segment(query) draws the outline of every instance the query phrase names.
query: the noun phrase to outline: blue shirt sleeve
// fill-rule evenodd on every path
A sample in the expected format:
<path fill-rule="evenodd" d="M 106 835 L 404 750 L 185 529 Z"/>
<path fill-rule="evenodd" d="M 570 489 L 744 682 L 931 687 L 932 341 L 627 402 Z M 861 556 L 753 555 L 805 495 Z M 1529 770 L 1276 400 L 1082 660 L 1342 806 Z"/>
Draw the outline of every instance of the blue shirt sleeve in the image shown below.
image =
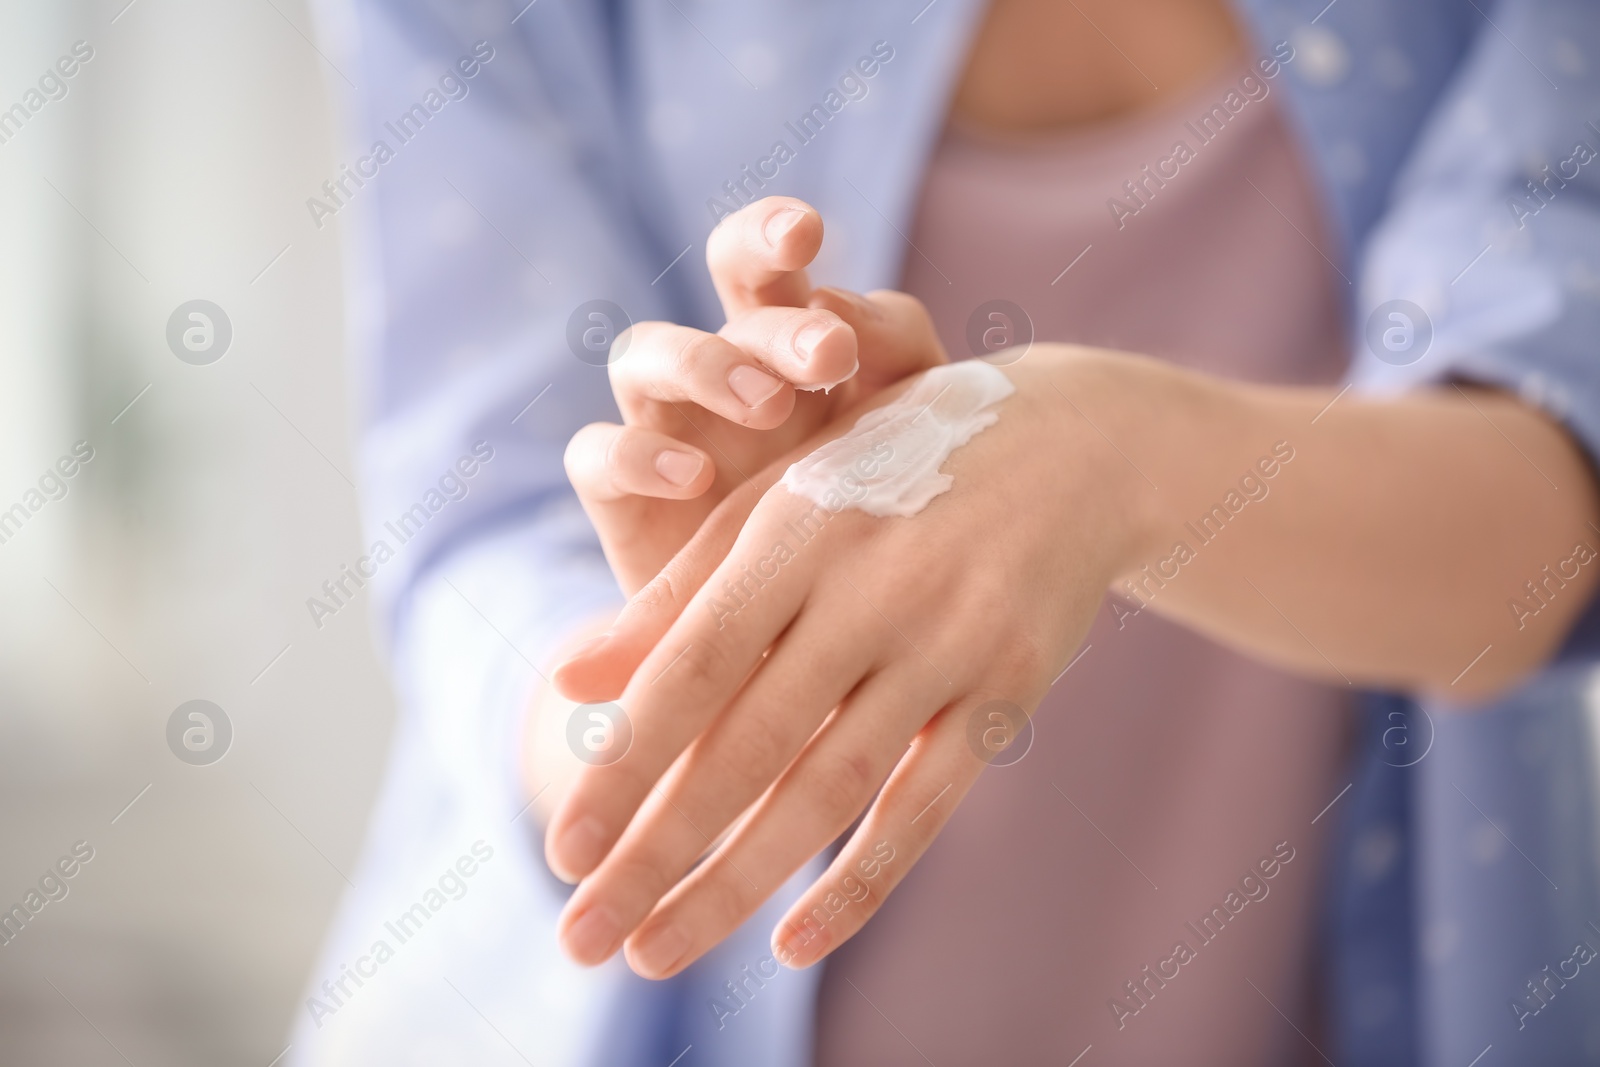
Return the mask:
<path fill-rule="evenodd" d="M 657 243 L 635 202 L 638 163 L 628 157 L 618 112 L 614 47 L 601 5 L 448 4 L 411 0 L 329 0 L 323 15 L 352 83 L 340 169 L 307 208 L 318 226 L 345 226 L 352 337 L 363 395 L 361 454 L 365 523 L 376 610 L 391 640 L 402 704 L 411 715 L 442 716 L 440 742 L 477 755 L 461 765 L 468 779 L 517 799 L 515 721 L 553 646 L 582 619 L 620 602 L 620 595 L 563 472 L 562 453 L 573 432 L 588 421 L 617 418 L 605 367 L 604 340 L 626 325 L 611 307 L 589 316 L 594 301 L 625 309 L 626 320 L 667 317 L 666 301 L 642 267 Z M 424 693 L 477 693 L 489 677 L 507 678 L 494 700 L 429 702 Z"/>
<path fill-rule="evenodd" d="M 1395 185 L 1390 207 L 1368 242 L 1362 268 L 1358 349 L 1351 377 L 1358 388 L 1385 393 L 1427 382 L 1461 379 L 1502 386 L 1563 421 L 1592 456 L 1600 454 L 1600 364 L 1595 343 L 1600 327 L 1600 6 L 1556 0 L 1506 0 L 1484 7 L 1488 20 Z M 1408 301 L 1422 316 L 1390 305 Z"/>
<path fill-rule="evenodd" d="M 1385 394 L 1421 384 L 1457 380 L 1503 387 L 1562 422 L 1594 461 L 1600 457 L 1600 73 L 1600 6 L 1575 0 L 1504 0 L 1484 7 L 1482 31 L 1395 185 L 1390 209 L 1371 236 L 1362 265 L 1357 346 L 1351 381 L 1358 389 Z M 1575 626 L 1561 658 L 1590 657 L 1600 651 L 1600 614 L 1592 608 Z"/>

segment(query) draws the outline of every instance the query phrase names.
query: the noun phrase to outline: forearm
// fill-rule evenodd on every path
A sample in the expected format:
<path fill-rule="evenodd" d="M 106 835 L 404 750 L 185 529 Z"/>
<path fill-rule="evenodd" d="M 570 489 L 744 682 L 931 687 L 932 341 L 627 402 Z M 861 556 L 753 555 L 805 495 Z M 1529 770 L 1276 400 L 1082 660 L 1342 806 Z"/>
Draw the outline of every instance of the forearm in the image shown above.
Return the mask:
<path fill-rule="evenodd" d="M 1419 689 L 1467 699 L 1507 686 L 1550 657 L 1594 589 L 1597 509 L 1593 475 L 1575 443 L 1549 417 L 1505 394 L 1447 386 L 1390 400 L 1370 400 L 1328 388 L 1258 387 L 1204 377 L 1145 359 L 1053 349 L 1067 419 L 1091 420 L 1116 449 L 1098 463 L 1110 478 L 1132 480 L 1139 505 L 1129 510 L 1128 555 L 1112 588 L 1126 598 L 1128 611 L 1150 610 L 1290 669 L 1350 684 Z"/>

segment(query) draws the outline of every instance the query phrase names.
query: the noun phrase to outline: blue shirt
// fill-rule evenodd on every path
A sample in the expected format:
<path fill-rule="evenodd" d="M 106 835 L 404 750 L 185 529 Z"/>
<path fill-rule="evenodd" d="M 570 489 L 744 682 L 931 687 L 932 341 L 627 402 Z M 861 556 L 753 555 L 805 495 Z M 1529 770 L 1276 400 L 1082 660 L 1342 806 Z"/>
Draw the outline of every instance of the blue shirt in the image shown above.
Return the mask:
<path fill-rule="evenodd" d="M 326 50 L 351 86 L 341 168 L 307 200 L 308 227 L 342 227 L 348 255 L 351 335 L 364 389 L 363 478 L 375 606 L 389 635 L 402 714 L 364 859 L 310 988 L 291 1055 L 301 1064 L 434 1063 L 778 1064 L 808 1063 L 815 970 L 772 978 L 729 1020 L 708 1005 L 767 952 L 767 933 L 807 871 L 730 940 L 673 981 L 645 984 L 614 963 L 586 972 L 561 959 L 552 930 L 566 891 L 545 872 L 518 769 L 522 711 L 557 640 L 621 598 L 562 471 L 562 449 L 582 424 L 617 417 L 604 368 L 582 342 L 600 300 L 632 319 L 669 319 L 713 330 L 722 320 L 702 259 L 718 215 L 765 194 L 799 195 L 821 210 L 829 232 L 814 278 L 858 290 L 896 286 L 921 176 L 983 6 L 976 0 L 781 3 L 746 0 L 324 0 L 319 11 Z M 1340 247 L 1326 250 L 1349 281 L 1353 389 L 1385 393 L 1454 377 L 1504 386 L 1563 421 L 1593 456 L 1600 452 L 1600 7 L 1577 0 L 1239 0 L 1257 55 L 1295 50 L 1280 84 Z M 1482 1063 L 1600 1063 L 1600 975 L 1572 962 L 1578 942 L 1600 947 L 1594 731 L 1586 714 L 1600 626 L 1581 623 L 1560 660 L 1510 696 L 1470 716 L 1394 698 L 1373 704 L 1370 743 L 1327 818 L 1342 820 L 1343 858 L 1331 879 L 1327 1054 L 1342 1063 L 1466 1065 L 1493 1045 Z M 402 940 L 389 927 L 419 904 L 428 923 Z M 440 880 L 471 854 L 473 875 Z"/>

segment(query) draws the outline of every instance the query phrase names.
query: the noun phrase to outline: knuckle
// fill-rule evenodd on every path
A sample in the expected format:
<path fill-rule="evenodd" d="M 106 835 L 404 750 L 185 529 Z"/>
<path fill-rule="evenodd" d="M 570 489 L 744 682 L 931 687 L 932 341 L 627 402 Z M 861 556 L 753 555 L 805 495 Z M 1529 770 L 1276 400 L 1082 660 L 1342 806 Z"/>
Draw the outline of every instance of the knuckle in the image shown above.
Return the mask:
<path fill-rule="evenodd" d="M 1001 658 L 1001 665 L 1008 677 L 1030 679 L 1048 672 L 1051 658 L 1047 650 L 1039 639 L 1031 634 L 1022 633 L 1014 635 L 1003 651 Z"/>
<path fill-rule="evenodd" d="M 646 756 L 636 744 L 622 758 L 608 765 L 585 767 L 583 785 L 572 794 L 579 804 L 575 809 L 596 817 L 610 835 L 614 845 L 624 831 L 657 777 L 645 764 Z"/>
<path fill-rule="evenodd" d="M 1051 654 L 1035 639 L 1008 633 L 979 643 L 960 645 L 934 640 L 922 646 L 950 679 L 959 687 L 977 687 L 994 698 L 1018 699 L 1019 693 L 1031 690 L 1039 678 L 1052 679 L 1063 664 L 1055 662 Z"/>
<path fill-rule="evenodd" d="M 868 757 L 859 752 L 820 758 L 810 772 L 811 783 L 826 811 L 840 818 L 852 817 L 875 787 L 877 779 L 876 768 Z"/>
<path fill-rule="evenodd" d="M 614 477 L 622 468 L 623 459 L 622 455 L 629 435 L 623 432 L 618 432 L 610 435 L 609 439 L 604 443 L 603 451 L 600 457 L 599 470 L 609 476 Z"/>
<path fill-rule="evenodd" d="M 748 339 L 750 346 L 765 352 L 773 352 L 792 346 L 795 338 L 814 317 L 816 312 L 806 309 L 776 308 L 763 308 L 749 315 L 741 325 L 741 331 Z"/>
<path fill-rule="evenodd" d="M 672 873 L 670 858 L 662 854 L 631 850 L 616 855 L 607 873 L 613 885 L 623 889 L 627 896 L 641 912 L 646 911 L 670 889 L 677 879 Z"/>
<path fill-rule="evenodd" d="M 618 335 L 613 342 L 611 350 L 617 354 L 607 362 L 608 377 L 614 387 L 628 382 L 636 376 L 636 369 L 658 335 L 663 324 L 651 321 L 643 321 L 632 324 Z"/>
<path fill-rule="evenodd" d="M 747 499 L 751 496 L 757 497 L 750 505 L 745 527 L 760 538 L 751 544 L 770 545 L 771 535 L 781 535 L 788 523 L 805 520 L 820 529 L 829 524 L 834 516 L 827 508 L 795 493 L 787 492 L 760 491 L 758 487 L 747 484 L 734 491 Z"/>
<path fill-rule="evenodd" d="M 981 645 L 983 655 L 974 662 L 971 646 L 944 648 L 945 654 L 951 663 L 972 662 L 976 670 L 973 676 L 993 679 L 1002 686 L 1020 683 L 1027 687 L 1040 674 L 1053 674 L 1051 667 L 1055 657 L 1039 635 L 1023 627 L 1000 629 L 988 635 Z M 974 603 L 968 617 L 984 619 L 1016 618 L 1017 604 L 1003 595 L 981 594 Z"/>
<path fill-rule="evenodd" d="M 943 362 L 946 358 L 930 313 L 924 303 L 914 296 L 899 291 L 881 290 L 871 294 L 872 301 L 881 309 L 882 318 L 894 331 L 898 343 L 921 357 L 920 362 L 927 365 Z"/>
<path fill-rule="evenodd" d="M 814 327 L 833 328 L 843 328 L 853 341 L 854 331 L 840 314 L 831 309 L 813 307 L 796 310 L 772 323 L 772 334 L 768 343 L 774 347 L 780 346 L 795 347 L 801 335 Z M 825 342 L 812 355 L 820 354 L 825 357 L 838 354 L 842 343 L 840 333 L 826 334 Z"/>
<path fill-rule="evenodd" d="M 1019 607 L 1018 598 L 987 575 L 983 580 L 969 584 L 958 578 L 946 587 L 943 595 L 959 597 L 966 606 L 968 617 L 983 619 L 1007 619 L 1016 617 Z M 989 635 L 990 643 L 997 644 L 1011 639 L 1013 634 L 996 632 Z"/>
<path fill-rule="evenodd" d="M 628 607 L 629 612 L 651 615 L 674 610 L 682 603 L 680 593 L 669 568 L 660 572 L 638 591 L 630 601 Z"/>
<path fill-rule="evenodd" d="M 727 281 L 736 276 L 742 264 L 742 252 L 746 242 L 745 234 L 747 230 L 740 220 L 740 212 L 723 218 L 708 236 L 706 255 L 707 266 L 714 280 Z"/>
<path fill-rule="evenodd" d="M 678 378 L 687 376 L 696 368 L 715 362 L 722 352 L 726 342 L 717 335 L 695 331 L 683 339 L 674 349 L 662 371 L 668 376 Z"/>
<path fill-rule="evenodd" d="M 695 689 L 713 686 L 726 675 L 730 660 L 726 651 L 718 642 L 702 636 L 687 646 L 670 669 L 680 683 Z"/>
<path fill-rule="evenodd" d="M 808 303 L 810 308 L 831 313 L 848 323 L 858 322 L 865 318 L 875 317 L 878 311 L 870 302 L 848 291 L 828 286 L 816 286 L 811 292 Z"/>
<path fill-rule="evenodd" d="M 647 339 L 658 324 L 654 322 L 633 323 L 624 328 L 613 341 L 613 346 L 619 353 L 618 358 L 610 363 L 614 367 L 627 358 L 626 354 L 632 347 L 635 342 L 641 339 Z"/>
<path fill-rule="evenodd" d="M 782 760 L 785 750 L 784 740 L 768 721 L 758 715 L 745 715 L 740 718 L 719 745 L 714 757 L 719 769 L 712 780 L 726 781 L 731 780 L 747 788 L 764 786 L 773 776 L 773 770 Z"/>
<path fill-rule="evenodd" d="M 868 295 L 886 310 L 901 318 L 912 320 L 931 320 L 931 316 L 924 302 L 914 295 L 899 290 L 877 290 Z"/>
<path fill-rule="evenodd" d="M 569 441 L 563 454 L 563 464 L 568 477 L 575 483 L 590 480 L 596 467 L 609 465 L 609 460 L 616 436 L 615 427 L 611 424 L 596 422 L 582 427 Z"/>
<path fill-rule="evenodd" d="M 741 208 L 729 215 L 725 215 L 713 229 L 708 240 L 708 251 L 725 253 L 733 249 L 742 238 L 744 232 L 752 226 L 753 222 L 762 212 L 762 201 L 756 201 Z"/>
<path fill-rule="evenodd" d="M 755 906 L 754 891 L 737 869 L 725 848 L 717 848 L 706 875 L 698 888 L 703 895 L 700 907 L 724 923 L 736 924 Z"/>
<path fill-rule="evenodd" d="M 580 475 L 586 450 L 584 439 L 584 431 L 580 430 L 578 434 L 574 435 L 569 441 L 563 453 L 563 466 L 570 480 L 577 481 Z"/>
<path fill-rule="evenodd" d="M 855 878 L 855 884 L 861 887 L 864 895 L 851 898 L 857 906 L 852 908 L 851 922 L 856 929 L 865 924 L 883 904 L 893 889 L 887 871 L 881 871 L 877 879 L 862 879 L 851 873 L 847 873 L 844 878 Z M 850 886 L 845 886 L 849 895 Z"/>

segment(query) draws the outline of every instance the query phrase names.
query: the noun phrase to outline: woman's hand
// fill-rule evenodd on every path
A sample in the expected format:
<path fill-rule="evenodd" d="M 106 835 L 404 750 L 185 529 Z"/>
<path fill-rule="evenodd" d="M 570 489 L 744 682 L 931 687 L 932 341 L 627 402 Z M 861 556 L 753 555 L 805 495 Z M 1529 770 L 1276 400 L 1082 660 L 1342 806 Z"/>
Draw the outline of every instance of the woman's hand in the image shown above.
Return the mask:
<path fill-rule="evenodd" d="M 1132 611 L 1148 607 L 1246 653 L 1334 684 L 1426 690 L 1461 701 L 1503 690 L 1549 659 L 1596 589 L 1600 506 L 1584 455 L 1555 421 L 1503 393 L 1452 388 L 1370 400 L 1333 391 L 1239 385 L 1126 354 L 1036 344 L 1007 374 L 1018 390 L 1000 405 L 1000 419 L 945 462 L 955 486 L 912 518 L 873 518 L 852 509 L 821 519 L 812 505 L 776 485 L 784 460 L 732 491 L 653 584 L 622 611 L 611 639 L 576 656 L 584 670 L 631 678 L 620 700 L 632 722 L 632 748 L 613 765 L 586 768 L 550 821 L 545 851 L 553 871 L 580 884 L 560 924 L 564 944 L 574 959 L 598 963 L 624 944 L 634 969 L 653 978 L 676 973 L 735 927 L 882 792 L 826 876 L 807 891 L 775 936 L 780 960 L 809 964 L 859 928 L 912 866 L 986 761 L 995 700 L 1029 711 L 1073 651 L 1111 580 Z M 808 444 L 843 431 L 854 411 Z"/>
<path fill-rule="evenodd" d="M 1149 547 L 1127 537 L 1143 500 L 1114 451 L 1071 407 L 1053 381 L 1076 360 L 1081 386 L 1096 380 L 1102 357 L 1055 349 L 1006 369 L 1017 391 L 999 405 L 999 421 L 956 450 L 942 467 L 955 484 L 913 517 L 877 518 L 849 508 L 834 514 L 773 484 L 785 465 L 777 463 L 726 501 L 667 572 L 669 583 L 696 591 L 687 602 L 637 604 L 618 624 L 653 646 L 620 699 L 632 726 L 632 748 L 617 763 L 586 769 L 550 825 L 546 855 L 556 873 L 583 878 L 559 927 L 567 951 L 580 962 L 598 963 L 626 943 L 630 965 L 648 978 L 675 974 L 731 932 L 798 869 L 843 832 L 878 794 L 863 823 L 821 880 L 804 893 L 774 937 L 779 960 L 799 966 L 813 961 L 854 933 L 916 862 L 987 762 L 970 739 L 997 725 L 988 708 L 1018 728 L 1081 640 L 1111 578 Z M 823 436 L 834 436 L 854 421 L 854 411 Z"/>
<path fill-rule="evenodd" d="M 805 270 L 823 242 L 822 219 L 803 201 L 777 196 L 756 202 L 724 220 L 708 238 L 707 262 L 728 322 L 716 335 L 660 321 L 638 324 L 615 344 L 610 373 L 624 425 L 593 423 L 576 434 L 566 451 L 566 467 L 621 586 L 631 596 L 660 572 L 728 493 L 861 399 L 918 371 L 947 360 L 926 313 L 913 297 L 890 291 L 859 295 L 836 289 L 811 287 Z M 565 731 L 575 703 L 614 700 L 648 647 L 633 628 L 613 637 L 610 619 L 595 619 L 570 637 L 574 651 L 605 646 L 623 657 L 581 658 L 559 669 L 529 703 L 523 773 L 541 821 L 546 821 L 583 765 L 569 750 Z M 848 378 L 826 392 L 806 390 Z M 645 591 L 647 600 L 661 589 L 659 582 Z"/>
<path fill-rule="evenodd" d="M 811 288 L 805 269 L 822 245 L 822 221 L 813 208 L 795 199 L 771 196 L 725 218 L 708 239 L 707 258 L 728 322 L 716 335 L 666 322 L 641 322 L 617 340 L 610 375 L 624 425 L 593 423 L 575 435 L 566 453 L 566 468 L 620 582 L 630 596 L 660 571 L 732 489 L 868 395 L 947 358 L 915 298 L 889 291 L 861 296 L 831 288 Z M 557 676 L 556 686 L 574 699 L 614 698 L 624 678 L 588 676 L 577 670 Z"/>

